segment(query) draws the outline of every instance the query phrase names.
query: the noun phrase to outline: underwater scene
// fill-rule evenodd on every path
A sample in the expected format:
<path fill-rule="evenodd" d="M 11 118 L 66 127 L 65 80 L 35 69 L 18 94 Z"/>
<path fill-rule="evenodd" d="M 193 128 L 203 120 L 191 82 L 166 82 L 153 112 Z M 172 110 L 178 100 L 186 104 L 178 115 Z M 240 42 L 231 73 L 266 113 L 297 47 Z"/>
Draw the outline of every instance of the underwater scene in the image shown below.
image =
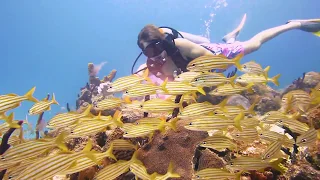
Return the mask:
<path fill-rule="evenodd" d="M 226 180 L 320 180 L 320 63 L 318 53 L 320 46 L 320 0 L 298 1 L 211 0 L 194 1 L 190 0 L 158 1 L 151 0 L 87 1 L 0 1 L 0 18 L 2 26 L 0 30 L 0 55 L 2 84 L 0 88 L 0 179 L 11 180 Z"/>

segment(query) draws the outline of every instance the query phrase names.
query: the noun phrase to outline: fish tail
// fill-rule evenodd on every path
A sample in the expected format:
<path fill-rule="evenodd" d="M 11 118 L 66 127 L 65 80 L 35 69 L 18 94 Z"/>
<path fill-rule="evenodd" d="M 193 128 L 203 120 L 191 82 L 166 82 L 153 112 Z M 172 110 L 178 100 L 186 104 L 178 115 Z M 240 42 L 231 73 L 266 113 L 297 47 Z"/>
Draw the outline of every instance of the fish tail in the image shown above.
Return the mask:
<path fill-rule="evenodd" d="M 254 88 L 253 90 L 254 83 L 249 83 L 246 87 L 247 91 L 250 93 L 254 93 Z"/>
<path fill-rule="evenodd" d="M 281 75 L 282 74 L 279 74 L 277 75 L 272 78 L 271 77 L 271 81 L 276 85 L 279 86 L 279 81 L 278 80 Z"/>
<path fill-rule="evenodd" d="M 203 87 L 197 87 L 197 91 L 201 93 L 202 95 L 206 95 L 205 90 L 204 92 Z"/>
<path fill-rule="evenodd" d="M 271 166 L 275 169 L 281 172 L 282 173 L 284 173 L 289 169 L 287 168 L 282 165 L 281 164 L 282 160 L 283 162 L 283 158 L 278 158 L 278 159 L 272 162 L 270 162 Z"/>
<path fill-rule="evenodd" d="M 229 80 L 230 83 L 233 88 L 234 88 L 234 84 L 235 80 L 237 77 L 235 74 L 234 76 L 232 76 Z"/>
<path fill-rule="evenodd" d="M 105 152 L 107 156 L 115 160 L 117 160 L 113 153 L 113 144 L 112 142 L 108 150 Z"/>
<path fill-rule="evenodd" d="M 248 111 L 249 113 L 255 116 L 256 114 L 254 110 L 254 108 L 257 103 L 260 99 L 261 98 L 256 98 L 255 100 L 249 108 Z"/>
<path fill-rule="evenodd" d="M 52 104 L 56 104 L 58 105 L 60 104 L 56 101 L 55 96 L 55 94 L 53 92 L 52 97 Z"/>
<path fill-rule="evenodd" d="M 225 99 L 218 104 L 218 105 L 220 108 L 224 108 L 226 105 L 228 101 L 228 98 L 225 98 Z"/>
<path fill-rule="evenodd" d="M 160 85 L 162 90 L 166 93 L 168 93 L 168 91 L 166 87 L 168 80 L 168 78 L 166 78 L 164 82 Z"/>
<path fill-rule="evenodd" d="M 56 144 L 62 151 L 67 152 L 69 151 L 67 146 L 65 145 L 64 140 L 66 136 L 66 132 L 61 132 L 63 133 L 60 133 L 57 137 L 55 141 Z"/>
<path fill-rule="evenodd" d="M 170 120 L 169 125 L 175 132 L 177 129 L 176 124 L 178 120 L 178 118 L 173 118 L 175 119 Z"/>
<path fill-rule="evenodd" d="M 92 105 L 90 103 L 87 108 L 82 114 L 84 114 L 86 116 L 90 116 L 91 112 L 90 114 Z"/>
<path fill-rule="evenodd" d="M 268 73 L 270 69 L 270 66 L 268 66 L 263 70 L 265 78 L 268 79 Z"/>
<path fill-rule="evenodd" d="M 0 119 L 5 120 L 9 117 L 5 115 L 5 112 L 1 112 L 3 113 L 0 113 Z"/>
<path fill-rule="evenodd" d="M 316 32 L 313 32 L 311 33 L 317 36 L 320 37 L 320 31 Z"/>
<path fill-rule="evenodd" d="M 21 127 L 18 123 L 14 123 L 13 121 L 14 117 L 14 113 L 13 112 L 9 114 L 9 115 L 5 120 L 9 126 L 10 128 L 14 128 L 17 129 Z"/>
<path fill-rule="evenodd" d="M 117 110 L 116 111 L 113 116 L 113 122 L 119 127 L 123 127 L 123 122 L 121 120 L 122 116 L 121 111 Z"/>
<path fill-rule="evenodd" d="M 132 103 L 132 102 L 129 96 L 125 96 L 124 99 L 124 101 L 128 104 Z"/>
<path fill-rule="evenodd" d="M 181 176 L 179 174 L 175 173 L 174 172 L 173 162 L 171 161 L 170 161 L 167 172 L 171 178 L 178 178 Z"/>
<path fill-rule="evenodd" d="M 33 102 L 38 102 L 38 100 L 37 99 L 33 97 L 33 95 L 35 91 L 36 87 L 34 87 L 28 91 L 24 96 L 28 98 L 27 99 Z"/>
<path fill-rule="evenodd" d="M 242 70 L 242 69 L 240 62 L 241 58 L 242 60 L 243 54 L 244 53 L 242 53 L 238 55 L 234 58 L 234 61 L 233 59 L 235 66 L 238 68 L 236 69 Z"/>
<path fill-rule="evenodd" d="M 240 124 L 240 121 L 244 119 L 244 114 L 242 110 L 240 113 L 240 114 L 237 115 L 234 120 L 235 123 L 235 127 L 240 131 L 242 131 L 242 128 Z"/>

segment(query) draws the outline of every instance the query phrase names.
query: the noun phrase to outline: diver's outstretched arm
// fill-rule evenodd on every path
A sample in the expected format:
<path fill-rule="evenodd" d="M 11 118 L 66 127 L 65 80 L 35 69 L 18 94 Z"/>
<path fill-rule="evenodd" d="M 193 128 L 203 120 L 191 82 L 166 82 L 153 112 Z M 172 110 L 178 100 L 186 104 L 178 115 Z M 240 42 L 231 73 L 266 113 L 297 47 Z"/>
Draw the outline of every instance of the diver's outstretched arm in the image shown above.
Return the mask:
<path fill-rule="evenodd" d="M 247 54 L 251 53 L 259 49 L 263 43 L 267 42 L 267 41 L 272 39 L 278 35 L 287 31 L 294 29 L 298 29 L 315 34 L 316 36 L 320 36 L 320 19 L 313 19 L 309 20 L 296 20 L 288 21 L 288 23 L 280 26 L 265 30 L 259 33 L 253 37 L 249 40 L 244 42 L 244 53 Z"/>
<path fill-rule="evenodd" d="M 222 40 L 226 43 L 233 43 L 235 42 L 237 37 L 242 29 L 245 23 L 246 19 L 246 15 L 245 13 L 238 27 L 231 32 L 224 36 Z"/>
<path fill-rule="evenodd" d="M 185 39 L 189 39 L 188 40 L 197 44 L 208 43 L 210 43 L 210 40 L 202 36 L 198 35 L 196 35 L 180 31 L 178 31 Z M 170 29 L 166 28 L 161 28 L 164 32 L 171 33 L 173 32 Z"/>

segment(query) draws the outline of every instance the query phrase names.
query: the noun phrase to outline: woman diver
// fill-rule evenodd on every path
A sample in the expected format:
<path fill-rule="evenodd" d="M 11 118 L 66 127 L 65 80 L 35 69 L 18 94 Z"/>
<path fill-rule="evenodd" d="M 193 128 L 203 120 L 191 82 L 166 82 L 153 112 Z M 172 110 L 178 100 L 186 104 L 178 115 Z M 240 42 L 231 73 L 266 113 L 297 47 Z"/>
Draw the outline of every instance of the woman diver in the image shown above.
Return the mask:
<path fill-rule="evenodd" d="M 286 32 L 293 29 L 298 29 L 315 34 L 316 36 L 320 36 L 320 19 L 298 20 L 292 20 L 283 25 L 262 31 L 247 41 L 242 42 L 236 41 L 236 39 L 246 20 L 246 16 L 245 14 L 240 24 L 235 30 L 223 37 L 224 44 L 216 43 L 212 43 L 206 38 L 186 33 L 180 32 L 174 29 L 167 27 L 157 27 L 153 25 L 147 25 L 139 32 L 137 44 L 142 51 L 136 60 L 132 68 L 132 74 L 135 63 L 142 53 L 147 57 L 147 62 L 141 65 L 136 73 L 140 73 L 148 67 L 152 79 L 156 82 L 168 78 L 169 81 L 174 79 L 175 72 L 186 72 L 186 66 L 191 60 L 204 55 L 215 55 L 224 54 L 229 60 L 240 54 L 246 55 L 258 50 L 262 44 L 282 33 Z"/>

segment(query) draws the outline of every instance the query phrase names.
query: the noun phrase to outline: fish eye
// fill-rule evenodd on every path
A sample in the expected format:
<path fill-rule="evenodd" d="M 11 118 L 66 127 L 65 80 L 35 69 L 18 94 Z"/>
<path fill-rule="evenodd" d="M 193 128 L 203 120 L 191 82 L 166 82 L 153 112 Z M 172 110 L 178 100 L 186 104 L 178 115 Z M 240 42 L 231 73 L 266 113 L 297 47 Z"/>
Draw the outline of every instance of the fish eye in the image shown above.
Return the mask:
<path fill-rule="evenodd" d="M 215 92 L 218 92 L 218 89 L 215 89 Z"/>
<path fill-rule="evenodd" d="M 265 157 L 270 158 L 270 155 L 269 154 Z"/>
<path fill-rule="evenodd" d="M 124 132 L 124 134 L 128 134 L 128 132 Z"/>
<path fill-rule="evenodd" d="M 192 125 L 192 122 L 190 122 L 189 125 Z"/>
<path fill-rule="evenodd" d="M 280 120 L 277 122 L 281 123 L 284 121 Z"/>
<path fill-rule="evenodd" d="M 126 91 L 124 92 L 127 94 L 130 92 Z"/>
<path fill-rule="evenodd" d="M 233 165 L 235 164 L 232 162 L 230 162 L 231 167 Z"/>
<path fill-rule="evenodd" d="M 71 135 L 72 134 L 75 132 L 71 131 Z"/>
<path fill-rule="evenodd" d="M 195 64 L 192 64 L 192 66 L 195 66 Z"/>
<path fill-rule="evenodd" d="M 136 125 L 139 125 L 139 122 L 135 122 Z"/>
<path fill-rule="evenodd" d="M 198 175 L 196 175 L 196 178 L 199 179 L 201 177 Z"/>
<path fill-rule="evenodd" d="M 238 77 L 238 79 L 243 79 L 240 77 Z"/>
<path fill-rule="evenodd" d="M 196 78 L 195 81 L 198 81 L 200 79 Z"/>
<path fill-rule="evenodd" d="M 271 115 L 268 111 L 267 115 L 270 116 Z"/>
<path fill-rule="evenodd" d="M 216 115 L 219 113 L 215 112 L 213 113 Z"/>
<path fill-rule="evenodd" d="M 8 179 L 12 179 L 14 177 L 10 176 L 9 175 Z"/>
<path fill-rule="evenodd" d="M 236 134 L 236 137 L 240 137 L 240 134 Z"/>
<path fill-rule="evenodd" d="M 301 142 L 305 143 L 306 141 L 306 139 L 302 139 Z"/>
<path fill-rule="evenodd" d="M 143 108 L 143 105 L 140 105 L 140 108 Z"/>
<path fill-rule="evenodd" d="M 202 144 L 206 144 L 206 140 L 205 142 L 204 140 Z"/>
<path fill-rule="evenodd" d="M 246 65 L 243 65 L 243 68 L 246 68 Z"/>
<path fill-rule="evenodd" d="M 5 160 L 5 157 L 2 156 L 1 159 L 4 160 Z"/>
<path fill-rule="evenodd" d="M 112 88 L 112 86 L 111 86 L 108 88 Z"/>
<path fill-rule="evenodd" d="M 263 118 L 262 121 L 266 121 L 267 119 L 268 118 Z"/>

